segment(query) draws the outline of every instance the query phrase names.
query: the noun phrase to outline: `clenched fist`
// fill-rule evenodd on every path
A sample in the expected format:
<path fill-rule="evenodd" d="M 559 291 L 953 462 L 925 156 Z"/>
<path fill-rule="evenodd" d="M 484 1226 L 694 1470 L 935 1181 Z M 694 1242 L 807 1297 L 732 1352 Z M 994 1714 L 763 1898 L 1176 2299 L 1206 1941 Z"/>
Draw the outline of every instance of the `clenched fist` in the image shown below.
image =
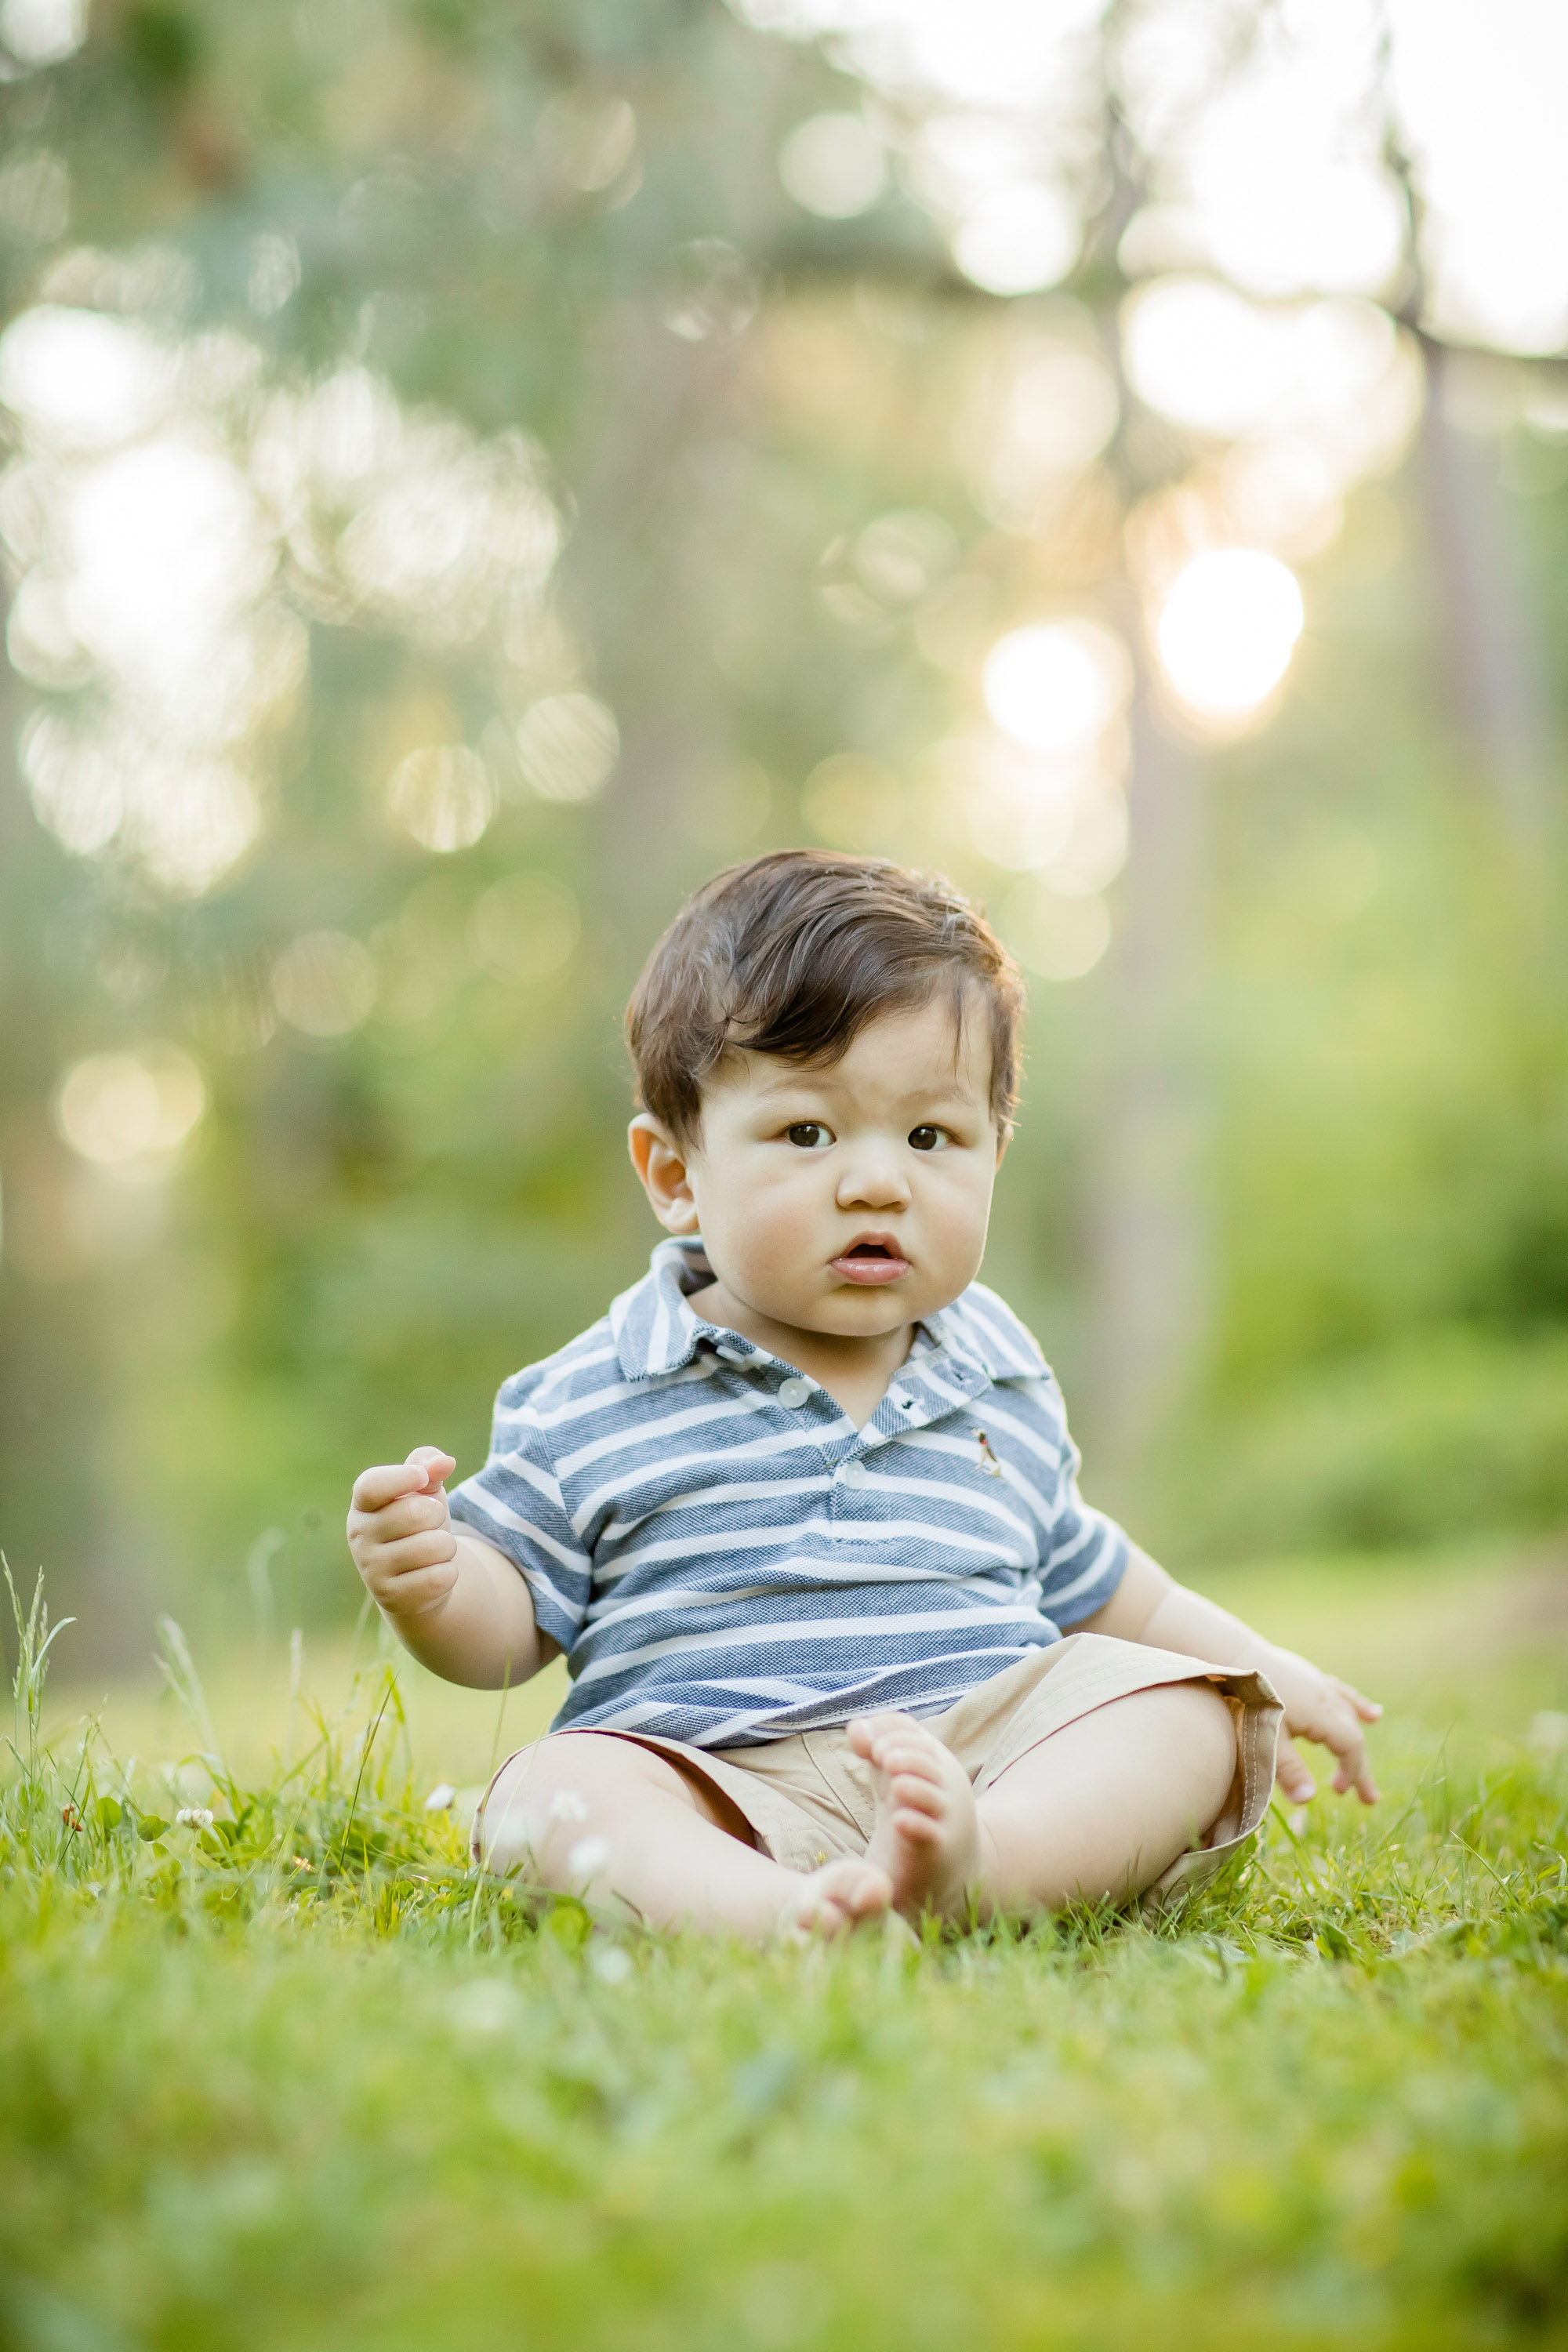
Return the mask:
<path fill-rule="evenodd" d="M 391 1617 L 415 1618 L 440 1609 L 458 1580 L 457 1538 L 452 1529 L 443 1481 L 457 1465 L 452 1456 L 432 1446 L 415 1447 L 404 1464 L 366 1468 L 355 1481 L 347 1527 L 349 1545 L 363 1580 L 377 1605 Z"/>

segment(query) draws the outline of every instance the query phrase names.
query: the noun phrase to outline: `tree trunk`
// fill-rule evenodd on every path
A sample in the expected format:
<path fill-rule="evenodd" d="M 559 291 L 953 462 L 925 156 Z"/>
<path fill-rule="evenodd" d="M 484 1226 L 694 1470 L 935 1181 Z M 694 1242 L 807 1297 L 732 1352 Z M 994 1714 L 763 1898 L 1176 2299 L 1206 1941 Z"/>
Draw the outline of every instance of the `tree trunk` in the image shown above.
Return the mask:
<path fill-rule="evenodd" d="M 1554 730 L 1510 501 L 1500 481 L 1494 446 L 1456 425 L 1450 387 L 1459 358 L 1432 338 L 1423 337 L 1428 380 L 1420 455 L 1420 471 L 1428 536 L 1434 562 L 1438 649 L 1454 721 L 1490 788 L 1513 846 L 1527 859 L 1537 857 L 1552 828 L 1551 781 Z"/>
<path fill-rule="evenodd" d="M 1209 1256 L 1202 1176 L 1205 1120 L 1198 1067 L 1196 986 L 1204 915 L 1205 815 L 1199 764 L 1160 725 L 1139 629 L 1127 631 L 1137 666 L 1130 793 L 1131 848 L 1113 953 L 1108 1082 L 1096 1146 L 1091 1224 L 1091 1361 L 1094 1365 L 1092 1428 L 1101 1463 L 1120 1488 L 1135 1490 L 1152 1439 L 1182 1388 L 1207 1320 Z"/>

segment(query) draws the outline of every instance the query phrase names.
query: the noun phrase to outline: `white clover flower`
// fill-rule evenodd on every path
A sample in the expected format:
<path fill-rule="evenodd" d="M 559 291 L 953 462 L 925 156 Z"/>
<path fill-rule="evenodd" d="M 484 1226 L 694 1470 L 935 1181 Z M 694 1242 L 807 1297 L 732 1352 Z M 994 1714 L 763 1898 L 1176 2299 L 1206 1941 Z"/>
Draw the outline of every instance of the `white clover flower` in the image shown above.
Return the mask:
<path fill-rule="evenodd" d="M 552 1822 L 574 1823 L 587 1821 L 590 1808 L 582 1794 L 574 1790 L 562 1789 L 555 1793 L 550 1803 L 547 1818 Z"/>
<path fill-rule="evenodd" d="M 449 2022 L 463 2035 L 476 2039 L 501 2033 L 516 2024 L 524 2008 L 515 1987 L 503 1979 L 481 1979 L 461 1986 L 446 2005 Z"/>
<path fill-rule="evenodd" d="M 441 1812 L 449 1810 L 457 1795 L 456 1785 L 447 1781 L 442 1781 L 433 1788 L 424 1801 L 424 1810 L 427 1812 Z"/>
<path fill-rule="evenodd" d="M 188 1806 L 178 1809 L 175 1818 L 177 1823 L 204 1830 L 212 1829 L 214 1822 L 214 1815 L 211 1809 Z"/>
<path fill-rule="evenodd" d="M 601 1837 L 592 1837 L 576 1842 L 567 1855 L 568 1874 L 574 1879 L 590 1880 L 609 1860 L 611 1852 L 610 1842 Z"/>

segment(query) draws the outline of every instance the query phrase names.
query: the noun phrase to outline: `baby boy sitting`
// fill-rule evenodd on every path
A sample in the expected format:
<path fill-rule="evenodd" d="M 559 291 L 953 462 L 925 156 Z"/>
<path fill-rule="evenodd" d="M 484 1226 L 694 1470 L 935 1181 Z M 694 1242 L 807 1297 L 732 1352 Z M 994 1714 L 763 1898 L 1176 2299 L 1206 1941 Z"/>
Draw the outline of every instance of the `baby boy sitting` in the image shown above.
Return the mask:
<path fill-rule="evenodd" d="M 429 1446 L 356 1480 L 348 1538 L 365 1584 L 406 1646 L 438 1675 L 477 1687 L 517 1684 L 564 1652 L 572 1687 L 550 1735 L 506 1761 L 481 1802 L 473 1832 L 479 1859 L 658 1927 L 686 1924 L 762 1940 L 776 1932 L 831 1935 L 876 1916 L 1026 1914 L 1080 1898 L 1164 1901 L 1214 1870 L 1257 1825 L 1273 1784 L 1279 1723 L 1334 1751 L 1336 1789 L 1376 1799 L 1361 1731 L 1375 1706 L 1173 1580 L 1080 1497 L 1060 1391 L 1033 1338 L 976 1276 L 1017 1091 L 1020 981 L 994 932 L 949 886 L 882 862 L 802 851 L 776 853 L 721 875 L 695 897 L 654 950 L 630 1004 L 627 1031 L 643 1106 L 630 1126 L 632 1161 L 666 1232 L 647 1274 L 588 1331 L 501 1386 L 487 1465 L 446 1496 L 452 1457 Z M 1278 1777 L 1293 1800 L 1314 1792 L 1307 1764 L 1286 1739 Z"/>

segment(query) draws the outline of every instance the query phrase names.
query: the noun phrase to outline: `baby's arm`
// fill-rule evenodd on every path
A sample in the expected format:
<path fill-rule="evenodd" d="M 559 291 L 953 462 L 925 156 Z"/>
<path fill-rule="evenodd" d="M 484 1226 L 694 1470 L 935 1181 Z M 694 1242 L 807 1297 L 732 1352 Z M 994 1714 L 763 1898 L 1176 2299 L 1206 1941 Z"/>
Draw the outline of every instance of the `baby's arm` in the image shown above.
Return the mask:
<path fill-rule="evenodd" d="M 466 1528 L 453 1528 L 442 1481 L 456 1465 L 453 1457 L 433 1447 L 418 1447 L 400 1465 L 369 1468 L 355 1482 L 348 1524 L 348 1542 L 363 1580 L 384 1616 L 413 1654 L 439 1676 L 471 1687 L 497 1688 L 527 1681 L 558 1653 L 558 1645 L 538 1629 L 527 1581 L 505 1553 Z"/>
<path fill-rule="evenodd" d="M 1234 1615 L 1176 1582 L 1149 1557 L 1133 1547 L 1123 1580 L 1110 1601 L 1075 1631 L 1095 1632 L 1205 1659 L 1215 1664 L 1258 1669 L 1268 1676 L 1284 1704 L 1287 1731 L 1328 1748 L 1338 1759 L 1332 1787 L 1342 1794 L 1353 1788 L 1365 1804 L 1377 1801 L 1378 1793 L 1367 1759 L 1362 1725 L 1378 1720 L 1383 1709 L 1345 1682 L 1321 1672 L 1303 1657 L 1268 1642 Z M 1289 1737 L 1280 1743 L 1277 1777 L 1284 1794 L 1301 1802 L 1316 1794 L 1312 1773 Z"/>

